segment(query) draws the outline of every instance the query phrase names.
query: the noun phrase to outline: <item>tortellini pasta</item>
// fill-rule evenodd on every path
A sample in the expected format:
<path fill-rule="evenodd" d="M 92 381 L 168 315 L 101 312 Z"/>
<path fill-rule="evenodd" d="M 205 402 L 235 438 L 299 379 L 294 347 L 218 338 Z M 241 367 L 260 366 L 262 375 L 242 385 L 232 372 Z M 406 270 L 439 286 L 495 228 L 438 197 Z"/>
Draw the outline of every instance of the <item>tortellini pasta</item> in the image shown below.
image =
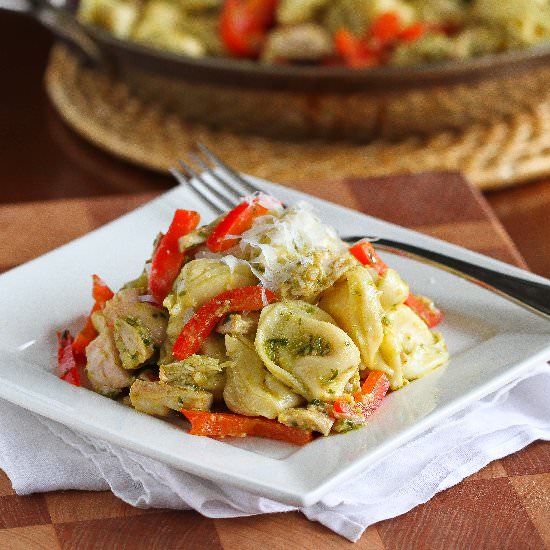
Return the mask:
<path fill-rule="evenodd" d="M 389 267 L 385 272 L 383 276 L 379 277 L 377 283 L 377 287 L 380 293 L 379 297 L 382 308 L 386 311 L 391 309 L 403 303 L 409 295 L 409 287 L 395 270 Z"/>
<path fill-rule="evenodd" d="M 333 317 L 336 321 L 351 337 L 361 353 L 361 358 L 365 367 L 372 368 L 375 355 L 383 339 L 383 330 L 382 321 L 385 314 L 379 299 L 380 292 L 377 288 L 368 269 L 361 266 L 356 266 L 348 271 L 340 281 L 323 293 L 319 306 Z"/>
<path fill-rule="evenodd" d="M 448 362 L 448 353 L 445 343 L 439 334 L 431 331 L 418 315 L 405 305 L 399 305 L 386 314 L 386 322 L 384 328 L 384 337 L 373 365 L 375 369 L 384 371 L 390 380 L 391 389 L 397 389 L 409 381 L 420 377 L 432 370 Z"/>
<path fill-rule="evenodd" d="M 269 372 L 256 352 L 253 342 L 241 337 L 226 336 L 226 346 L 228 355 L 231 361 L 226 368 L 227 380 L 223 394 L 224 400 L 230 410 L 237 413 L 254 416 L 260 415 L 269 418 L 276 418 L 283 410 L 298 406 L 304 400 L 283 384 Z"/>
<path fill-rule="evenodd" d="M 416 12 L 417 16 L 426 21 L 435 22 L 443 20 L 460 23 L 464 20 L 465 14 L 461 0 L 413 0 L 412 4 Z"/>
<path fill-rule="evenodd" d="M 299 301 L 289 301 L 272 304 L 263 309 L 256 334 L 255 345 L 257 352 L 270 372 L 283 383 L 308 400 L 317 399 L 331 401 L 343 393 L 346 385 L 357 370 L 360 360 L 360 353 L 353 341 L 327 314 L 315 306 Z"/>
<path fill-rule="evenodd" d="M 86 0 L 79 3 L 79 17 L 82 21 L 94 24 L 107 29 L 116 37 L 122 39 L 126 39 L 131 37 L 135 25 L 139 18 L 139 7 L 137 3 L 129 2 L 125 0 L 118 1 L 106 0 Z"/>
<path fill-rule="evenodd" d="M 545 38 L 548 39 L 550 32 L 550 5 L 547 0 L 523 0 L 519 2 L 515 0 L 499 0 L 497 8 L 494 0 L 475 0 L 472 7 L 474 16 L 492 26 L 499 26 L 504 29 L 503 38 L 513 42 L 517 45 L 526 45 L 536 43 Z"/>
<path fill-rule="evenodd" d="M 413 380 L 442 365 L 448 361 L 448 353 L 445 345 L 441 337 L 438 333 L 430 331 L 424 322 L 408 306 L 400 306 L 388 315 L 390 324 L 393 328 L 398 345 L 400 346 L 404 377 L 408 380 Z"/>
<path fill-rule="evenodd" d="M 278 5 L 276 14 L 278 22 L 285 24 L 295 24 L 304 23 L 310 21 L 319 10 L 321 8 L 330 3 L 330 0 L 281 0 Z"/>

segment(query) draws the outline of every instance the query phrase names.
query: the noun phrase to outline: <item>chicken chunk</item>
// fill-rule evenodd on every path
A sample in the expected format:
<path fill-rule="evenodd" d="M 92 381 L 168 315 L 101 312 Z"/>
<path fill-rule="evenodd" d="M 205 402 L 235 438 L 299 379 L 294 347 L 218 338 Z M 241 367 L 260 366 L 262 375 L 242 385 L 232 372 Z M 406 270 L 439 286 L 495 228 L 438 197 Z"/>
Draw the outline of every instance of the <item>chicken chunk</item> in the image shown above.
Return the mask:
<path fill-rule="evenodd" d="M 166 337 L 166 329 L 168 318 L 167 312 L 149 303 L 139 301 L 140 291 L 136 288 L 125 288 L 116 293 L 114 297 L 107 303 L 103 311 L 103 314 L 108 324 L 114 324 L 118 318 L 132 318 L 137 320 L 143 328 L 148 331 L 152 339 L 153 345 L 160 346 L 164 341 Z"/>
<path fill-rule="evenodd" d="M 216 331 L 221 334 L 240 335 L 253 334 L 257 329 L 259 318 L 259 312 L 251 312 L 247 314 L 241 314 L 237 313 L 231 314 L 222 322 L 216 327 Z"/>
<path fill-rule="evenodd" d="M 135 379 L 127 370 L 137 368 L 150 358 L 166 337 L 167 314 L 161 309 L 139 300 L 141 292 L 139 288 L 125 288 L 116 293 L 114 297 L 106 303 L 104 310 L 93 313 L 92 322 L 99 334 L 86 348 L 87 364 L 86 370 L 93 388 L 100 393 L 111 395 L 117 395 L 122 388 L 129 387 Z"/>
<path fill-rule="evenodd" d="M 223 217 L 222 215 L 214 220 L 209 224 L 200 227 L 183 236 L 178 239 L 178 246 L 181 253 L 188 249 L 205 243 L 212 231 L 219 223 Z"/>
<path fill-rule="evenodd" d="M 115 342 L 123 368 L 128 369 L 135 369 L 139 367 L 154 355 L 157 348 L 154 344 L 151 334 L 141 323 L 137 318 L 128 316 L 119 318 L 114 322 L 114 336 Z"/>
<path fill-rule="evenodd" d="M 160 381 L 169 384 L 180 386 L 196 386 L 201 389 L 211 392 L 215 399 L 221 399 L 226 380 L 225 371 L 225 365 L 215 358 L 199 355 L 193 355 L 185 360 L 163 365 L 161 365 L 159 373 Z"/>
<path fill-rule="evenodd" d="M 325 413 L 315 408 L 291 408 L 283 411 L 278 415 L 277 420 L 283 424 L 305 430 L 310 430 L 319 432 L 326 436 L 330 433 L 334 420 Z"/>
<path fill-rule="evenodd" d="M 198 410 L 209 410 L 212 404 L 213 398 L 212 394 L 208 392 L 187 387 L 178 387 L 173 385 L 160 382 L 150 382 L 142 380 L 136 380 L 132 385 L 130 389 L 130 400 L 133 407 L 138 411 L 153 415 L 164 416 L 168 415 L 171 410 L 179 411 L 183 408 Z"/>
<path fill-rule="evenodd" d="M 109 396 L 116 396 L 122 389 L 130 386 L 133 382 L 135 378 L 129 371 L 123 368 L 121 363 L 112 332 L 108 330 L 99 334 L 86 348 L 87 363 L 86 370 L 88 377 L 93 388 L 97 392 Z"/>
<path fill-rule="evenodd" d="M 305 24 L 291 25 L 278 28 L 270 33 L 267 40 L 263 54 L 263 59 L 268 62 L 279 60 L 306 61 L 315 61 L 320 60 L 331 54 L 333 50 L 331 36 L 322 26 L 311 23 L 303 23 Z"/>

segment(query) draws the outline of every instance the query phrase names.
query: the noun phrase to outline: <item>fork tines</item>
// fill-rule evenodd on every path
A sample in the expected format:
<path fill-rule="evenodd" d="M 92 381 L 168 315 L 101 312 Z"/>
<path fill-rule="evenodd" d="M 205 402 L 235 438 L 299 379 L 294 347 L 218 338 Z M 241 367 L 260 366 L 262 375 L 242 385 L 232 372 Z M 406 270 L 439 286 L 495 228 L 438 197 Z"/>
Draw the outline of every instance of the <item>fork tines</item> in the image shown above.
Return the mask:
<path fill-rule="evenodd" d="M 219 213 L 232 208 L 241 201 L 241 196 L 261 192 L 258 188 L 245 179 L 237 172 L 228 166 L 215 154 L 202 144 L 198 143 L 197 146 L 202 155 L 190 152 L 189 157 L 198 169 L 183 160 L 179 160 L 180 169 L 171 167 L 170 171 L 179 182 L 188 186 L 200 199 L 204 201 L 215 211 Z"/>

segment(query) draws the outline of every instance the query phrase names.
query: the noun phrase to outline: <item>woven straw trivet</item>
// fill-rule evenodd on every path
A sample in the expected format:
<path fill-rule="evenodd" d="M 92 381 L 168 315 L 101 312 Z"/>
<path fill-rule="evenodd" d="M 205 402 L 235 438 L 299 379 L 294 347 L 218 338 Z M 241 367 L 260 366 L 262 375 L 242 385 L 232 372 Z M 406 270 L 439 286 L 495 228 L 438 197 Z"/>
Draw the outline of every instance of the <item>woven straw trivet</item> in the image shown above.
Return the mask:
<path fill-rule="evenodd" d="M 307 181 L 333 179 L 351 176 L 363 176 L 438 170 L 457 170 L 465 173 L 472 183 L 484 190 L 506 187 L 550 174 L 550 90 L 528 111 L 519 113 L 509 120 L 501 120 L 489 126 L 474 126 L 464 132 L 444 132 L 425 138 L 412 137 L 398 142 L 379 140 L 366 144 L 313 141 L 288 142 L 212 129 L 202 124 L 189 122 L 172 113 L 164 112 L 157 106 L 143 103 L 131 93 L 125 84 L 111 79 L 91 69 L 80 66 L 64 47 L 54 46 L 46 76 L 46 87 L 51 99 L 66 122 L 87 139 L 106 150 L 129 161 L 156 170 L 165 171 L 197 141 L 205 143 L 236 168 L 254 175 L 289 184 L 297 180 Z"/>

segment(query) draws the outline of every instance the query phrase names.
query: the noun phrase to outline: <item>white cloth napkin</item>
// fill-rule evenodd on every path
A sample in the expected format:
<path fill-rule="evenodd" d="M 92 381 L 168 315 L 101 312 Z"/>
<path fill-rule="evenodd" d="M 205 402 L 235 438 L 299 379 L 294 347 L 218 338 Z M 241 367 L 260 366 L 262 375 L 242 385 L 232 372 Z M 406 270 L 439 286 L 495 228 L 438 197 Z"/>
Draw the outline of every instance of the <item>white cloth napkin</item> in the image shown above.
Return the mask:
<path fill-rule="evenodd" d="M 410 442 L 323 498 L 319 503 L 301 510 L 309 519 L 317 521 L 350 540 L 357 541 L 368 526 L 379 521 L 397 516 L 428 500 L 437 493 L 455 484 L 492 461 L 517 451 L 537 439 L 550 440 L 550 370 L 545 363 L 521 379 L 467 408 Z M 219 485 L 102 441 L 79 434 L 59 424 L 0 400 L 0 467 L 6 472 L 18 495 L 63 489 L 110 490 L 127 503 L 142 508 L 194 509 L 207 517 L 222 518 L 295 510 L 295 508 L 224 485 Z"/>

